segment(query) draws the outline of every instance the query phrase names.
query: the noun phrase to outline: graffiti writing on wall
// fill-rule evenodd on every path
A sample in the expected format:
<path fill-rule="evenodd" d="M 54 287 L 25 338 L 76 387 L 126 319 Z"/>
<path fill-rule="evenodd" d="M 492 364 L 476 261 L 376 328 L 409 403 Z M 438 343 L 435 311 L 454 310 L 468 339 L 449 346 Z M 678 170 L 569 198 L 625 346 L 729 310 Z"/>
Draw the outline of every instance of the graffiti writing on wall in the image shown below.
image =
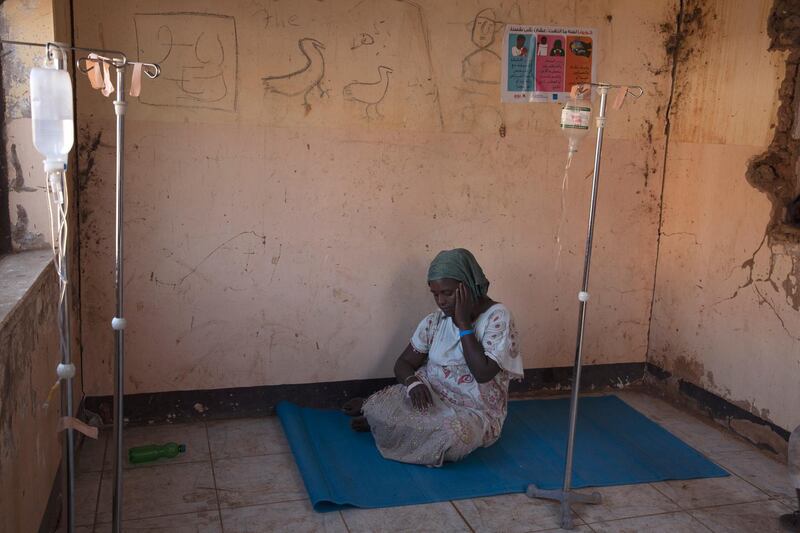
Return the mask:
<path fill-rule="evenodd" d="M 162 69 L 162 75 L 152 82 L 156 87 L 141 94 L 140 102 L 148 105 L 188 107 L 236 111 L 237 101 L 238 49 L 235 19 L 229 16 L 206 13 L 179 12 L 174 13 L 135 14 L 134 21 L 139 57 L 160 64 Z"/>

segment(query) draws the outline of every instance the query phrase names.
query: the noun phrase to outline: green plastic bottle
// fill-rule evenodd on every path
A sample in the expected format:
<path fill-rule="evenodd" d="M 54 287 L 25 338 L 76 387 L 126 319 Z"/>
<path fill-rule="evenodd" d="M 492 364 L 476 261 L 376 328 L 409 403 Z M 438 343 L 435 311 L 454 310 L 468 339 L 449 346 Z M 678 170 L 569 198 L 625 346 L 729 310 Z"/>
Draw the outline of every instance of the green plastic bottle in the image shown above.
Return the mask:
<path fill-rule="evenodd" d="M 183 444 L 177 444 L 172 442 L 161 445 L 148 445 L 130 448 L 128 454 L 128 459 L 131 464 L 139 464 L 154 461 L 160 458 L 173 458 L 186 451 L 186 446 Z"/>

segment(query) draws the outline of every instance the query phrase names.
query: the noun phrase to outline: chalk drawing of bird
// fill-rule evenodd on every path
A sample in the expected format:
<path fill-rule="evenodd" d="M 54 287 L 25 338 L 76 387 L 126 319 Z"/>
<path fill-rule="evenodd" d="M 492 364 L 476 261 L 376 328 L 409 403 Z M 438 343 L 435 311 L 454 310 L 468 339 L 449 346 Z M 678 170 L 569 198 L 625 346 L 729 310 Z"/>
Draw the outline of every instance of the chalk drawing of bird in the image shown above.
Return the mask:
<path fill-rule="evenodd" d="M 343 94 L 346 99 L 366 104 L 364 110 L 367 119 L 373 118 L 369 114 L 371 108 L 377 117 L 383 117 L 378 109 L 378 105 L 382 102 L 385 97 L 389 87 L 389 74 L 393 72 L 392 68 L 382 65 L 378 67 L 379 80 L 375 82 L 363 82 L 355 81 L 345 86 L 343 90 Z"/>
<path fill-rule="evenodd" d="M 303 94 L 303 104 L 308 114 L 312 106 L 308 102 L 309 93 L 316 88 L 323 97 L 326 93 L 320 85 L 325 73 L 325 61 L 322 51 L 326 48 L 322 43 L 312 38 L 303 38 L 298 41 L 298 45 L 301 52 L 307 59 L 306 64 L 298 70 L 282 75 L 263 77 L 262 83 L 266 91 L 291 97 Z"/>

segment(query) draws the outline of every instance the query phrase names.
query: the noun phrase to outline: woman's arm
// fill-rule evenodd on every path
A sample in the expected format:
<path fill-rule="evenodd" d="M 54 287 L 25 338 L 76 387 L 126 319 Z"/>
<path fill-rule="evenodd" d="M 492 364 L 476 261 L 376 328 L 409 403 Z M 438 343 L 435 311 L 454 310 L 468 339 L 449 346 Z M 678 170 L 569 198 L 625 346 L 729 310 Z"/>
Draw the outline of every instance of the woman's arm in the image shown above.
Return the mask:
<path fill-rule="evenodd" d="M 485 383 L 492 380 L 500 370 L 499 365 L 492 359 L 485 355 L 484 348 L 473 333 L 460 337 L 466 363 L 478 383 Z"/>
<path fill-rule="evenodd" d="M 398 382 L 407 387 L 415 382 L 421 380 L 415 376 L 416 370 L 425 364 L 428 355 L 415 350 L 410 342 L 403 352 L 398 358 L 395 364 L 394 371 Z M 428 386 L 424 384 L 414 386 L 410 391 L 409 396 L 415 408 L 423 410 L 432 405 L 433 401 Z"/>
<path fill-rule="evenodd" d="M 470 333 L 461 337 L 461 343 L 465 360 L 472 374 L 479 383 L 485 383 L 493 379 L 500 370 L 499 365 L 492 359 L 486 356 L 484 349 L 474 333 Z M 463 282 L 456 291 L 456 305 L 454 320 L 457 327 L 462 331 L 472 329 L 472 311 L 474 307 L 474 302 Z"/>
<path fill-rule="evenodd" d="M 397 360 L 394 367 L 394 371 L 398 382 L 403 385 L 407 385 L 406 381 L 415 374 L 416 370 L 425 364 L 427 357 L 426 353 L 417 352 L 410 343 L 409 343 Z"/>

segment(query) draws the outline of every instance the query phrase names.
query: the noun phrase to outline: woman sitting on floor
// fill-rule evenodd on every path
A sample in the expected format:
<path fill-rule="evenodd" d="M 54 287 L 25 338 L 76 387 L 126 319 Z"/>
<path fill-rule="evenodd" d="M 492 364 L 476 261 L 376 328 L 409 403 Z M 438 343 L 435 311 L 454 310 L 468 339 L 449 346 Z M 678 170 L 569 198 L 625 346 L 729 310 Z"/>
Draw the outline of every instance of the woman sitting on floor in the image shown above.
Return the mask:
<path fill-rule="evenodd" d="M 522 378 L 523 364 L 519 353 L 518 338 L 510 311 L 505 306 L 490 299 L 487 294 L 489 283 L 473 255 L 463 248 L 439 252 L 430 266 L 428 273 L 428 284 L 439 309 L 425 317 L 420 323 L 406 348 L 397 360 L 394 371 L 399 384 L 381 390 L 365 400 L 355 399 L 344 405 L 345 412 L 355 417 L 351 424 L 354 430 L 371 431 L 383 457 L 402 462 L 441 467 L 444 461 L 457 461 L 478 448 L 490 446 L 499 438 L 507 412 L 508 386 L 511 378 Z"/>

